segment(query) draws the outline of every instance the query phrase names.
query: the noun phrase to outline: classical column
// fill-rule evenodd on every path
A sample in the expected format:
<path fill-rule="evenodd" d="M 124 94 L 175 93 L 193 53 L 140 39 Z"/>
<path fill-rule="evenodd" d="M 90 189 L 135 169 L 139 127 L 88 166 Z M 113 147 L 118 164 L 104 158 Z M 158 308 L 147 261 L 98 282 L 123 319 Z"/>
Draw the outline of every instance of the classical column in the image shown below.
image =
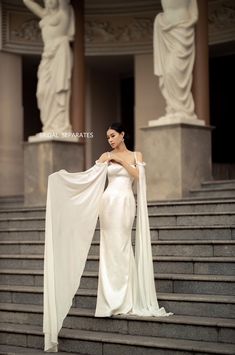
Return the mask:
<path fill-rule="evenodd" d="M 23 174 L 23 151 L 22 147 L 23 131 L 23 117 L 22 94 L 22 61 L 20 56 L 18 55 L 6 53 L 0 51 L 0 108 L 1 106 L 0 120 L 0 196 L 23 196 L 24 189 Z"/>
<path fill-rule="evenodd" d="M 206 125 L 210 125 L 209 97 L 209 83 L 208 44 L 208 1 L 202 0 L 197 0 L 198 5 L 199 17 L 198 21 L 196 25 L 195 34 L 195 40 L 196 52 L 194 68 L 193 75 L 193 82 L 192 91 L 194 99 L 195 105 L 195 111 L 199 119 L 204 120 Z"/>
<path fill-rule="evenodd" d="M 85 128 L 85 65 L 84 32 L 84 0 L 72 0 L 72 5 L 74 9 L 75 15 L 76 28 L 76 32 L 73 50 L 74 52 L 74 59 L 72 79 L 72 86 L 71 109 L 71 122 L 74 132 L 84 132 Z"/>

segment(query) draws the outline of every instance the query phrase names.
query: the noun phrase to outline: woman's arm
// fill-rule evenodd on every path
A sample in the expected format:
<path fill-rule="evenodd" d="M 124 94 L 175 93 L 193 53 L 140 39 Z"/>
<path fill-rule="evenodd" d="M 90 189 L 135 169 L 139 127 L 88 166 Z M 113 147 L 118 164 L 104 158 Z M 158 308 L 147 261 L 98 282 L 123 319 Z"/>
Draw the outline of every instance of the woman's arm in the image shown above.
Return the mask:
<path fill-rule="evenodd" d="M 41 18 L 43 18 L 45 15 L 46 10 L 34 1 L 32 0 L 23 0 L 23 1 L 26 6 L 31 11 L 37 16 Z"/>
<path fill-rule="evenodd" d="M 124 161 L 120 161 L 120 162 L 125 169 L 137 180 L 139 177 L 139 173 L 138 166 L 135 167 L 135 168 L 130 165 Z M 137 163 L 138 162 L 143 162 L 143 156 L 141 152 L 136 152 Z"/>

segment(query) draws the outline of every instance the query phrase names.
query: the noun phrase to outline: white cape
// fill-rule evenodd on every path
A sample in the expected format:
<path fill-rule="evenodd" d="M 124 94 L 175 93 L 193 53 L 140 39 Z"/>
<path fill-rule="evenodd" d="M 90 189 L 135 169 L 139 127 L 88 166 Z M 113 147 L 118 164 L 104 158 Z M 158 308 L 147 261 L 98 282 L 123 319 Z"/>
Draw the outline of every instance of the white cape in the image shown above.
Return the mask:
<path fill-rule="evenodd" d="M 79 286 L 97 223 L 101 198 L 104 191 L 108 166 L 107 162 L 101 163 L 96 161 L 94 166 L 86 171 L 71 173 L 63 169 L 48 176 L 48 183 L 46 211 L 44 266 L 43 324 L 44 342 L 44 351 L 58 352 L 58 333 L 62 327 L 63 321 L 71 308 L 73 299 Z M 167 313 L 163 307 L 159 308 L 155 287 L 150 233 L 147 207 L 146 190 L 145 163 L 138 162 L 139 176 L 137 183 L 137 212 L 135 242 L 135 258 L 137 273 L 137 284 L 134 291 L 133 314 L 144 316 L 168 316 L 174 313 Z"/>

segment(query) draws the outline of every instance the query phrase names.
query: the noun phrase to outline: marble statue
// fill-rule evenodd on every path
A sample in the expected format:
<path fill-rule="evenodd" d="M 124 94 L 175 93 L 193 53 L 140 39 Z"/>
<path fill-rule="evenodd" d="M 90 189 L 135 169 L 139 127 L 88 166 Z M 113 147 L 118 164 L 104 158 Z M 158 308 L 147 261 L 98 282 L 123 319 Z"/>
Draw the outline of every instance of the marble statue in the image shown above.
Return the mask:
<path fill-rule="evenodd" d="M 23 0 L 24 4 L 36 15 L 41 19 L 39 23 L 41 30 L 43 42 L 44 46 L 40 64 L 38 70 L 37 99 L 38 106 L 40 110 L 40 117 L 43 125 L 42 129 L 43 133 L 52 133 L 61 134 L 64 132 L 72 132 L 69 116 L 70 99 L 71 89 L 71 77 L 73 61 L 72 52 L 70 42 L 74 40 L 75 29 L 74 12 L 69 0 L 44 0 L 45 7 L 41 7 L 39 4 L 32 0 Z"/>
<path fill-rule="evenodd" d="M 198 18 L 197 0 L 162 0 L 161 2 L 164 12 L 159 13 L 156 17 L 154 23 L 154 36 L 153 40 L 154 54 L 154 74 L 159 76 L 159 86 L 166 103 L 166 112 L 165 116 L 160 118 L 166 118 L 169 120 L 179 119 L 188 120 L 198 120 L 194 110 L 194 103 L 191 91 L 192 81 L 192 74 L 195 56 L 194 28 Z"/>

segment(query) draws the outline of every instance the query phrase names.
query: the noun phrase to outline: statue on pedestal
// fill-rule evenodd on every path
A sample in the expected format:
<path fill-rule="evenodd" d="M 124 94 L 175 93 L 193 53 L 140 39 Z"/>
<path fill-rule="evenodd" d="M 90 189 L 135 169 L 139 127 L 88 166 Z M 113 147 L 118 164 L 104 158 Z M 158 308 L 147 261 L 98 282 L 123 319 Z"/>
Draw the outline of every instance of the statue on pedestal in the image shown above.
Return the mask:
<path fill-rule="evenodd" d="M 70 43 L 74 39 L 75 29 L 75 25 L 74 12 L 69 0 L 44 0 L 45 7 L 41 7 L 39 4 L 32 0 L 23 0 L 24 4 L 36 15 L 41 19 L 39 23 L 41 30 L 44 46 L 41 61 L 38 70 L 37 99 L 41 121 L 43 125 L 42 129 L 43 133 L 61 134 L 64 132 L 72 132 L 69 116 L 71 85 L 71 78 L 73 62 L 73 58 Z"/>
<path fill-rule="evenodd" d="M 159 76 L 159 84 L 162 94 L 166 101 L 166 114 L 163 118 L 174 122 L 174 119 L 193 120 L 198 120 L 194 110 L 194 101 L 191 93 L 192 79 L 192 74 L 195 56 L 195 46 L 194 39 L 195 25 L 198 19 L 197 0 L 162 0 L 161 2 L 164 12 L 159 13 L 156 17 L 154 23 L 154 36 L 153 40 L 154 54 L 154 74 Z"/>

